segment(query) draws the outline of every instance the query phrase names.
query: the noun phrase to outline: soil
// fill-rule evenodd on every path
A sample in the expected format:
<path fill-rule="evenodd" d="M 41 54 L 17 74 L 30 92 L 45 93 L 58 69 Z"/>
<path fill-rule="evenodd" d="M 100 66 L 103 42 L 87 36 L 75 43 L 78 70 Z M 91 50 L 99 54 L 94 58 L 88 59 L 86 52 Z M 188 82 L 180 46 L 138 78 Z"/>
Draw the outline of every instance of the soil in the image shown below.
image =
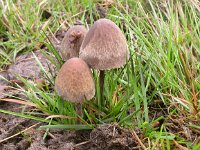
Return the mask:
<path fill-rule="evenodd" d="M 38 130 L 39 125 L 37 121 L 32 120 L 5 114 L 1 113 L 0 116 L 0 127 L 1 125 L 0 134 L 0 149 L 3 150 L 103 150 L 101 149 L 110 150 L 121 150 L 140 149 L 136 139 L 133 135 L 131 131 L 124 129 L 120 127 L 115 124 L 106 124 L 99 127 L 93 130 L 76 131 L 58 130 L 49 130 L 47 137 L 43 139 L 45 132 L 44 130 Z M 3 102 L 0 104 L 0 108 L 4 108 L 5 110 L 16 111 L 14 112 L 20 111 L 22 107 L 18 104 L 15 104 L 7 102 Z M 13 136 L 21 131 L 25 131 L 17 136 Z M 26 109 L 31 109 L 30 107 Z M 28 128 L 32 126 L 32 128 Z"/>

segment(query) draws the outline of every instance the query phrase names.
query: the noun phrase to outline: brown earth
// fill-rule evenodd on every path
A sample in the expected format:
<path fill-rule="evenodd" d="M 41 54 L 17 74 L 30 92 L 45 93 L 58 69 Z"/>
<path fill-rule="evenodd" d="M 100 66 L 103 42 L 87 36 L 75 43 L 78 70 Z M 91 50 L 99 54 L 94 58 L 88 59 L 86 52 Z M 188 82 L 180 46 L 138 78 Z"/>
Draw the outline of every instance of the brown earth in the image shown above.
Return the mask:
<path fill-rule="evenodd" d="M 110 150 L 123 150 L 136 149 L 140 149 L 136 139 L 131 131 L 122 128 L 114 124 L 113 125 L 109 124 L 102 125 L 97 128 L 93 130 L 78 131 L 56 130 L 49 130 L 47 137 L 43 139 L 45 132 L 44 130 L 38 130 L 38 127 L 42 124 L 32 120 L 5 114 L 1 113 L 0 116 L 0 149 L 3 150 L 52 150 L 56 149 L 61 150 L 103 150 L 101 149 Z M 22 107 L 18 104 L 15 104 L 7 102 L 3 102 L 0 104 L 0 108 L 4 108 L 6 110 L 15 111 L 20 111 Z M 22 132 L 16 136 L 12 136 L 20 132 Z"/>

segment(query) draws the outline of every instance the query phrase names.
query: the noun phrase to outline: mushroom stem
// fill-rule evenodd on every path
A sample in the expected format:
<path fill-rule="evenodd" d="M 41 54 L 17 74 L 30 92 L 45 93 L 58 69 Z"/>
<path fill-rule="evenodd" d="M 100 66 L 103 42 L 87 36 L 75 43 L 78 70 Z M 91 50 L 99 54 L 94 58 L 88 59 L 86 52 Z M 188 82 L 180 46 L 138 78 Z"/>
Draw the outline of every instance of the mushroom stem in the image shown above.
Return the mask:
<path fill-rule="evenodd" d="M 104 70 L 100 70 L 99 80 L 100 90 L 100 105 L 103 105 L 104 101 L 103 102 L 104 88 L 104 80 L 105 74 Z"/>
<path fill-rule="evenodd" d="M 83 116 L 82 111 L 82 104 L 81 103 L 77 103 L 75 104 L 76 110 L 76 112 L 78 115 L 79 116 L 82 117 Z M 77 124 L 80 124 L 81 122 L 79 118 L 79 117 L 77 119 Z"/>

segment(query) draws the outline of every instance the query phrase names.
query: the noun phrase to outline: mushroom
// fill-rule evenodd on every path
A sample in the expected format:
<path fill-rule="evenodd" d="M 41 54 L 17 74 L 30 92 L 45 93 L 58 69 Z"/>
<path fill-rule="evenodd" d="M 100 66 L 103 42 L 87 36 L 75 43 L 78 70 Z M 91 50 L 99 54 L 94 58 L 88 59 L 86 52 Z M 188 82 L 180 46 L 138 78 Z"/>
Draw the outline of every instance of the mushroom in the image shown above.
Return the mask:
<path fill-rule="evenodd" d="M 82 116 L 82 104 L 85 99 L 89 100 L 93 98 L 95 94 L 95 86 L 91 71 L 88 66 L 82 59 L 78 58 L 72 58 L 70 59 L 64 63 L 57 75 L 55 82 L 55 90 L 57 91 L 58 95 L 62 96 L 64 99 L 72 102 L 76 104 L 76 110 L 78 115 Z"/>
<path fill-rule="evenodd" d="M 79 55 L 79 51 L 83 40 L 87 32 L 87 29 L 82 25 L 76 25 L 70 28 L 69 29 L 66 34 L 63 40 L 62 40 L 60 49 L 61 55 L 64 61 L 66 61 L 71 58 L 74 57 L 78 57 Z"/>
<path fill-rule="evenodd" d="M 91 68 L 98 69 L 100 70 L 99 80 L 100 84 L 101 102 L 102 103 L 103 90 L 104 80 L 104 70 L 106 70 L 123 67 L 122 66 L 126 63 L 126 61 L 129 57 L 129 55 L 127 43 L 126 39 L 124 35 L 120 29 L 115 23 L 110 20 L 106 19 L 99 19 L 99 20 L 94 23 L 94 24 L 89 30 L 84 39 L 80 49 L 79 57 L 83 59 Z"/>

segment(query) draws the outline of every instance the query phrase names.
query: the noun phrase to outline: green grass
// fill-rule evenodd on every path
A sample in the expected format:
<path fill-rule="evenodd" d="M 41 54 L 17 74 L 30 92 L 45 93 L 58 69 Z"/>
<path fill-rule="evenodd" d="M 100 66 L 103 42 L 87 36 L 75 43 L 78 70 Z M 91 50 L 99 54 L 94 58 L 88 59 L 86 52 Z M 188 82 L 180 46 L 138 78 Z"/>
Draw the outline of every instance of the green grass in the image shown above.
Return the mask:
<path fill-rule="evenodd" d="M 82 118 L 76 114 L 73 104 L 64 100 L 51 90 L 54 86 L 55 77 L 45 71 L 41 65 L 45 78 L 49 80 L 49 84 L 45 89 L 41 89 L 24 79 L 20 79 L 25 83 L 26 89 L 19 87 L 29 99 L 26 100 L 35 103 L 39 109 L 50 117 L 46 119 L 40 117 L 45 123 L 48 119 L 48 125 L 40 128 L 49 128 L 84 129 L 93 128 L 99 124 L 117 122 L 122 126 L 132 128 L 139 127 L 142 131 L 145 137 L 149 139 L 152 148 L 173 149 L 174 140 L 186 147 L 190 149 L 199 149 L 199 144 L 194 144 L 181 136 L 178 132 L 171 133 L 168 129 L 167 123 L 167 118 L 160 128 L 156 128 L 152 125 L 163 118 L 173 115 L 196 120 L 198 124 L 193 124 L 193 122 L 185 122 L 185 126 L 199 129 L 200 125 L 199 123 L 200 95 L 199 97 L 200 85 L 200 21 L 199 2 L 194 0 L 182 0 L 158 1 L 154 0 L 140 1 L 127 0 L 126 2 L 117 0 L 108 7 L 107 19 L 108 18 L 115 22 L 123 31 L 127 39 L 131 57 L 127 64 L 122 68 L 115 70 L 106 71 L 104 94 L 105 106 L 100 106 L 96 103 L 100 95 L 98 85 L 98 72 L 93 69 L 93 73 L 96 84 L 96 96 L 89 102 L 85 102 L 83 108 L 84 115 Z M 17 55 L 38 49 L 44 44 L 48 49 L 47 56 L 56 66 L 58 71 L 63 62 L 59 55 L 45 37 L 51 32 L 56 32 L 64 24 L 71 25 L 79 18 L 87 27 L 100 17 L 96 8 L 98 2 L 86 0 L 82 1 L 48 1 L 42 0 L 37 3 L 33 0 L 16 3 L 16 1 L 6 0 L 0 1 L 1 5 L 0 15 L 3 19 L 0 23 L 0 37 L 4 38 L 4 42 L 0 42 L 0 65 L 2 69 L 14 61 Z M 156 101 L 161 101 L 163 104 L 159 107 L 159 111 L 163 111 L 164 115 L 157 118 L 153 117 L 154 113 L 150 106 L 154 106 Z M 51 15 L 49 19 L 42 18 L 43 11 L 48 11 Z M 78 117 L 83 125 L 75 125 Z M 30 114 L 24 112 L 22 117 L 28 115 L 34 117 L 34 113 Z M 52 57 L 49 53 L 54 55 L 56 57 Z M 9 113 L 2 110 L 0 112 Z"/>

